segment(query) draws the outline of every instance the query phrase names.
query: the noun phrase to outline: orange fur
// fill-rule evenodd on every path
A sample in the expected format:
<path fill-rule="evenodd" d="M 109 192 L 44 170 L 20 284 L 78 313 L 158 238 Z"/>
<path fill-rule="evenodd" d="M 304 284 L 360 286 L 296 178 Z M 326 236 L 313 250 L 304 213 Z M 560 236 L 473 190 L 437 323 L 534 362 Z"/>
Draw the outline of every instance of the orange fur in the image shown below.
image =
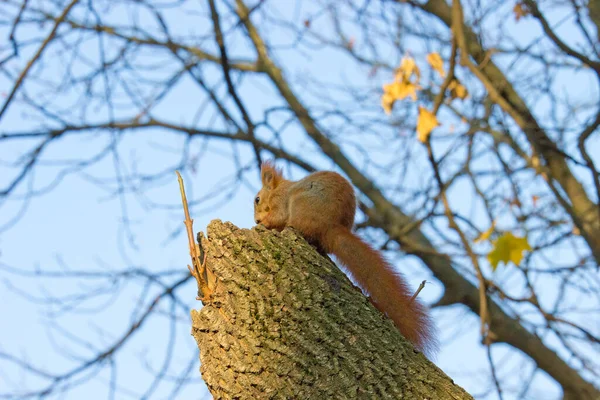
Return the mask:
<path fill-rule="evenodd" d="M 350 183 L 336 172 L 324 171 L 315 172 L 300 180 L 295 182 L 284 179 L 281 171 L 271 163 L 267 162 L 261 166 L 261 178 L 263 186 L 255 198 L 254 215 L 256 223 L 261 223 L 268 228 L 281 230 L 287 226 L 291 226 L 301 232 L 305 238 L 326 252 L 334 254 L 349 271 L 361 288 L 369 294 L 374 305 L 392 319 L 402 335 L 418 349 L 431 356 L 436 350 L 433 325 L 425 307 L 417 300 L 411 300 L 412 293 L 400 274 L 394 271 L 391 265 L 387 263 L 381 254 L 373 249 L 351 231 L 354 222 L 356 203 L 354 191 Z"/>

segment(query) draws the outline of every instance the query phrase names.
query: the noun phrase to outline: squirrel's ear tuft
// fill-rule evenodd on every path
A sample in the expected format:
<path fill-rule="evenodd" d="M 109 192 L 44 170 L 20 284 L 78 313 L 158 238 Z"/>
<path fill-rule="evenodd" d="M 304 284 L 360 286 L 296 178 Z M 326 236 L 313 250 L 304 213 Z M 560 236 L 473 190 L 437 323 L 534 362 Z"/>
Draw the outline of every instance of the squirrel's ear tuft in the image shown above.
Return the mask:
<path fill-rule="evenodd" d="M 270 161 L 264 161 L 261 166 L 261 178 L 263 186 L 267 187 L 272 189 L 276 187 L 282 179 L 282 171 L 274 166 L 274 164 Z"/>

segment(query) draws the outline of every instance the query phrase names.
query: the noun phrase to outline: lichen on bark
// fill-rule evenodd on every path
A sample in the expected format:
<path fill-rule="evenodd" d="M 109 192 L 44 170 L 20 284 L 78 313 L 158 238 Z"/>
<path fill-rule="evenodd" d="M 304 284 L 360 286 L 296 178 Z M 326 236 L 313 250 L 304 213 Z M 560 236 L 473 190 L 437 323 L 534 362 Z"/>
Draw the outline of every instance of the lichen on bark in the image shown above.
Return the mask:
<path fill-rule="evenodd" d="M 192 332 L 200 350 L 202 376 L 215 399 L 228 398 L 251 399 L 273 398 L 316 399 L 388 398 L 421 399 L 472 399 L 468 394 L 401 336 L 391 321 L 373 307 L 368 300 L 329 259 L 320 254 L 291 228 L 278 233 L 259 227 L 249 230 L 216 220 L 209 224 L 207 237 L 202 239 L 202 245 L 207 254 L 207 265 L 217 277 L 217 283 L 212 296 L 199 311 L 192 310 Z"/>

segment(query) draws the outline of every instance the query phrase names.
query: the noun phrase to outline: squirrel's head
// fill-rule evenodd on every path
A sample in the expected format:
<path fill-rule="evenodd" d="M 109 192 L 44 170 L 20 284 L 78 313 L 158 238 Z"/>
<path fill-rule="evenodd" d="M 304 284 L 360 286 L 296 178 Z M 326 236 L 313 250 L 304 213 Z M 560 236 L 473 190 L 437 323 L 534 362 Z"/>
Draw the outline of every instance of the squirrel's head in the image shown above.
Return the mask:
<path fill-rule="evenodd" d="M 275 167 L 273 163 L 269 161 L 266 161 L 261 164 L 261 175 L 262 187 L 254 199 L 254 219 L 257 224 L 260 224 L 261 222 L 270 211 L 269 198 L 271 193 L 283 180 L 282 171 Z"/>

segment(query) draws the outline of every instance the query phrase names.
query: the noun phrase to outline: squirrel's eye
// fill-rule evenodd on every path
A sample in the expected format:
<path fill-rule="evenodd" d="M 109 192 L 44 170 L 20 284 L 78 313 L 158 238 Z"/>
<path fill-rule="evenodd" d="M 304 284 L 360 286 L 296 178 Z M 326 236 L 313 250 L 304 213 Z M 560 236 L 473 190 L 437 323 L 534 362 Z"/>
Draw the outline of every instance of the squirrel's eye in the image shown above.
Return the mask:
<path fill-rule="evenodd" d="M 258 195 L 255 199 L 255 204 L 259 204 L 260 200 L 260 198 Z"/>

